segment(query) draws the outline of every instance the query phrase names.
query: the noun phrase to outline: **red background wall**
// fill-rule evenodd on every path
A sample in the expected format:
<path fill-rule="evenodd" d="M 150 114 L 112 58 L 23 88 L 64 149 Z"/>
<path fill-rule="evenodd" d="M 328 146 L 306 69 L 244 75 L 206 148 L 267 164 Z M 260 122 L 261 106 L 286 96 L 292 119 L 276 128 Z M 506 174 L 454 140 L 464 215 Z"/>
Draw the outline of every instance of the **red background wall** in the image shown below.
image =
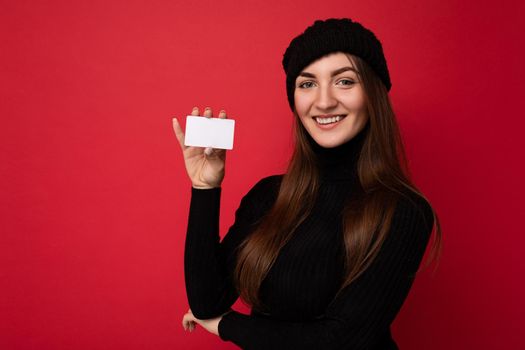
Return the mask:
<path fill-rule="evenodd" d="M 234 151 L 229 152 L 223 189 L 221 227 L 225 234 L 241 197 L 260 177 L 283 171 L 291 149 L 291 114 L 287 106 L 281 59 L 289 41 L 317 18 L 350 16 L 372 29 L 382 41 L 394 84 L 390 94 L 399 118 L 416 183 L 430 199 L 441 218 L 444 232 L 444 249 L 438 271 L 423 270 L 393 326 L 394 334 L 402 349 L 523 349 L 525 302 L 523 247 L 523 150 L 524 65 L 522 1 L 323 1 L 319 2 L 247 1 L 1 1 L 0 112 L 1 117 L 0 182 L 0 349 L 236 349 L 201 329 L 185 334 L 180 321 L 188 307 L 183 280 L 183 249 L 191 187 L 170 122 L 173 115 L 183 120 L 193 106 L 223 108 L 237 121 Z"/>

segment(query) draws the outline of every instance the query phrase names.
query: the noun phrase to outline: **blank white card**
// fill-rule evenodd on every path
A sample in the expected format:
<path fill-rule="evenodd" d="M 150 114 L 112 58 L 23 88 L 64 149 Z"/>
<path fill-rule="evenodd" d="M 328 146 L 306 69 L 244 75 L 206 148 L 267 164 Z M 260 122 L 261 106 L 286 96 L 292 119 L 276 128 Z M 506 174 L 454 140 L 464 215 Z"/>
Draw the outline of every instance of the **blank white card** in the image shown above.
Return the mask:
<path fill-rule="evenodd" d="M 205 117 L 188 115 L 186 121 L 184 144 L 188 146 L 209 147 L 221 149 L 233 149 L 234 132 L 235 120 L 226 118 L 209 118 Z"/>

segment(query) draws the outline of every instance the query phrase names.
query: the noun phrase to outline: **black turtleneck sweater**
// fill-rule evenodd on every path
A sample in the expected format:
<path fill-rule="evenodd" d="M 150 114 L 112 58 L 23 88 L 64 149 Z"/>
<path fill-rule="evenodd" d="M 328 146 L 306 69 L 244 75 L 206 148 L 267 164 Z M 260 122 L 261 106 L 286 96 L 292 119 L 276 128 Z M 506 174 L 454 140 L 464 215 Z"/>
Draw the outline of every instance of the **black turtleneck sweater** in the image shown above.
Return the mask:
<path fill-rule="evenodd" d="M 427 202 L 415 195 L 413 200 L 399 199 L 389 233 L 378 255 L 369 268 L 336 298 L 334 296 L 343 278 L 343 263 L 344 243 L 342 233 L 341 211 L 346 197 L 353 194 L 352 188 L 357 184 L 356 160 L 365 133 L 360 133 L 351 140 L 335 148 L 323 148 L 310 138 L 311 143 L 319 161 L 321 180 L 320 190 L 311 215 L 299 226 L 289 242 L 285 245 L 261 286 L 260 296 L 269 309 L 269 316 L 252 311 L 249 316 L 233 310 L 223 316 L 219 324 L 219 335 L 221 339 L 232 342 L 244 349 L 398 349 L 390 334 L 390 326 L 408 293 L 428 242 L 433 224 L 433 214 Z M 266 177 L 257 182 L 242 199 L 235 215 L 235 220 L 222 240 L 219 235 L 219 219 L 221 187 L 209 189 L 192 189 L 184 258 L 186 287 L 189 304 L 194 316 L 200 319 L 214 318 L 228 311 L 238 297 L 232 281 L 237 247 L 254 228 L 254 222 L 269 210 L 276 198 L 283 174 Z"/>

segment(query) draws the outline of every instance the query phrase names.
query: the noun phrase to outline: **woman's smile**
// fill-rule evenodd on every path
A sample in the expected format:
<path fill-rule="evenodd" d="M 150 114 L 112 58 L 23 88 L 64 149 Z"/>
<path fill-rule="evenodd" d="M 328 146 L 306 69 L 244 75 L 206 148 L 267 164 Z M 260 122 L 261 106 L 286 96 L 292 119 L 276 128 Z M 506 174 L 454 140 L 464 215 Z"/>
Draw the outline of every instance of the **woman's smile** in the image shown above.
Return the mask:
<path fill-rule="evenodd" d="M 325 130 L 331 129 L 335 127 L 340 124 L 340 120 L 341 121 L 348 115 L 344 115 L 322 116 L 313 117 L 314 121 L 315 120 L 318 127 Z"/>

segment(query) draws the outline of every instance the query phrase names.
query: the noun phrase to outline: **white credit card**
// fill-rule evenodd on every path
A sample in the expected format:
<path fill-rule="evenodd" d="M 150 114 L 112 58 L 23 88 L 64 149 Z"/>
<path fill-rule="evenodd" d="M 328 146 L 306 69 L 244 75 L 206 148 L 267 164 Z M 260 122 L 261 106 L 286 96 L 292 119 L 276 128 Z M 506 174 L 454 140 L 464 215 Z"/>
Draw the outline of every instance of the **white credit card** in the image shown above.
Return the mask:
<path fill-rule="evenodd" d="M 199 116 L 188 115 L 186 121 L 184 143 L 187 146 L 209 147 L 221 149 L 233 149 L 234 130 L 235 120 L 226 118 L 210 118 Z"/>

